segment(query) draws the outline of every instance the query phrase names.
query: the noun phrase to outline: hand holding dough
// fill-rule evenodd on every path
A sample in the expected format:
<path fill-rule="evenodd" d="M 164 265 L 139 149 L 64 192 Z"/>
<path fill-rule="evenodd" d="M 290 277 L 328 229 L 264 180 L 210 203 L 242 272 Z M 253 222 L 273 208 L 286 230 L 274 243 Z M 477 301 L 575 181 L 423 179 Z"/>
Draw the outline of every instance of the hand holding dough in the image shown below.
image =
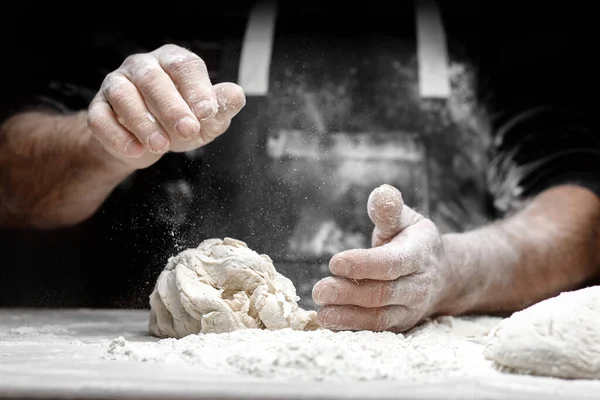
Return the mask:
<path fill-rule="evenodd" d="M 293 282 L 276 271 L 272 261 L 267 255 L 261 255 L 250 249 L 244 242 L 230 238 L 205 240 L 195 249 L 188 249 L 169 259 L 167 264 L 159 276 L 150 298 L 150 314 L 149 329 L 151 334 L 163 338 L 167 337 L 180 338 L 191 334 L 206 333 L 221 333 L 250 328 L 310 330 L 317 329 L 316 312 L 302 309 L 297 304 L 298 298 Z"/>
<path fill-rule="evenodd" d="M 511 372 L 571 379 L 600 379 L 600 285 L 570 292 L 565 292 L 555 297 L 542 301 L 514 314 L 501 322 L 491 334 L 491 340 L 484 353 L 487 358 L 492 360 L 504 370 Z"/>

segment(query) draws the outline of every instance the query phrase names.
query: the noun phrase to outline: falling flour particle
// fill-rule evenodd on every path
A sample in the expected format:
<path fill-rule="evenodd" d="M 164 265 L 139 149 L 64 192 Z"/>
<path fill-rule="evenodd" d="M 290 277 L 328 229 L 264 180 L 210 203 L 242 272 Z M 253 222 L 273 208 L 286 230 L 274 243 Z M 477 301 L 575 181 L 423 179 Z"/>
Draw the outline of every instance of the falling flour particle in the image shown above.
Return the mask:
<path fill-rule="evenodd" d="M 261 255 L 250 249 L 244 242 L 230 238 L 204 240 L 196 249 L 187 249 L 169 259 L 166 266 L 158 278 L 154 289 L 150 297 L 150 312 L 149 330 L 153 335 L 163 338 L 182 338 L 188 335 L 202 333 L 223 333 L 243 329 L 262 329 L 275 330 L 289 328 L 295 330 L 310 330 L 318 328 L 315 311 L 301 309 L 297 304 L 298 298 L 293 282 L 276 271 L 272 261 L 267 255 Z"/>
<path fill-rule="evenodd" d="M 494 376 L 502 373 L 493 368 L 493 363 L 483 357 L 482 350 L 488 334 L 499 322 L 501 318 L 483 317 L 462 318 L 442 317 L 423 324 L 404 334 L 365 331 L 357 332 L 336 332 L 325 329 L 309 331 L 299 331 L 288 328 L 279 330 L 250 329 L 238 330 L 227 333 L 190 335 L 180 339 L 163 339 L 157 342 L 130 342 L 119 336 L 110 343 L 104 355 L 105 359 L 127 361 L 192 365 L 200 370 L 204 370 L 229 375 L 238 375 L 280 380 L 343 381 L 426 379 L 453 376 Z"/>
<path fill-rule="evenodd" d="M 600 379 L 600 285 L 565 293 L 538 303 L 503 320 L 491 334 L 492 339 L 486 347 L 484 353 L 486 357 L 496 362 L 501 370 L 517 373 L 573 379 Z"/>

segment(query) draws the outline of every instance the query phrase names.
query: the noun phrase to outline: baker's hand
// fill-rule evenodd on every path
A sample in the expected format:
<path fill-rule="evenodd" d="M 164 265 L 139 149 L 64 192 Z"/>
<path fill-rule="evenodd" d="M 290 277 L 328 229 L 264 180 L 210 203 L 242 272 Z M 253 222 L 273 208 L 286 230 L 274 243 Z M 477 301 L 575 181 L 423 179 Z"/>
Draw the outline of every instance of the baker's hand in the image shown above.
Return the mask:
<path fill-rule="evenodd" d="M 440 234 L 432 221 L 403 204 L 401 193 L 391 185 L 383 185 L 373 191 L 368 200 L 368 214 L 375 225 L 372 238 L 372 248 L 348 250 L 337 254 L 330 259 L 329 268 L 333 276 L 321 280 L 313 287 L 313 300 L 322 306 L 318 312 L 318 322 L 323 327 L 335 330 L 405 331 L 433 313 L 434 305 L 440 294 L 444 283 L 442 273 L 445 267 L 444 251 Z"/>
<path fill-rule="evenodd" d="M 165 45 L 151 52 L 129 56 L 120 67 L 106 76 L 99 91 L 88 108 L 88 126 L 107 151 L 133 168 L 144 168 L 154 163 L 167 151 L 181 152 L 191 150 L 209 143 L 228 128 L 232 118 L 245 106 L 245 95 L 241 87 L 233 83 L 211 84 L 205 62 L 197 55 L 176 45 Z"/>

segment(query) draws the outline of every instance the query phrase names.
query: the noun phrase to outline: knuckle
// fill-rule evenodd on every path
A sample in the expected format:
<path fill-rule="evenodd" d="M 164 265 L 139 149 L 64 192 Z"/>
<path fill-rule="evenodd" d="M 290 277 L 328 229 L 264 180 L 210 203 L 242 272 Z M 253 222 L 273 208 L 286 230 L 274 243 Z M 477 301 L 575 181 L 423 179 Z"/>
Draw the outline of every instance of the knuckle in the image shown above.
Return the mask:
<path fill-rule="evenodd" d="M 156 50 L 157 52 L 164 53 L 182 52 L 186 51 L 183 47 L 170 43 L 161 46 Z"/>
<path fill-rule="evenodd" d="M 115 82 L 119 82 L 122 80 L 123 76 L 120 72 L 116 71 L 114 71 L 107 74 L 104 79 L 103 86 L 110 86 L 114 84 Z"/>
<path fill-rule="evenodd" d="M 121 64 L 121 69 L 128 70 L 133 70 L 137 68 L 141 65 L 148 64 L 149 60 L 152 56 L 146 53 L 138 53 L 127 56 Z"/>
<path fill-rule="evenodd" d="M 128 56 L 123 60 L 122 65 L 124 67 L 128 67 L 132 65 L 135 65 L 138 59 L 139 61 L 141 54 L 133 54 Z"/>
<path fill-rule="evenodd" d="M 92 104 L 89 109 L 87 117 L 87 125 L 92 132 L 96 133 L 102 130 L 103 126 L 103 118 L 101 114 L 101 110 L 98 105 Z"/>
<path fill-rule="evenodd" d="M 87 124 L 88 128 L 93 132 L 91 133 L 98 134 L 102 129 L 102 125 L 101 118 L 97 116 L 93 116 L 89 115 L 87 119 Z"/>
<path fill-rule="evenodd" d="M 134 82 L 142 88 L 147 88 L 152 87 L 155 83 L 159 81 L 163 75 L 163 70 L 158 66 L 150 63 L 146 63 L 139 66 L 132 71 L 132 78 Z"/>
<path fill-rule="evenodd" d="M 200 71 L 206 71 L 206 67 L 205 63 L 201 58 L 196 55 L 191 53 L 187 54 L 179 54 L 175 56 L 169 57 L 166 61 L 166 66 L 169 70 L 175 74 L 179 75 L 183 75 L 187 74 L 191 72 Z"/>
<path fill-rule="evenodd" d="M 430 237 L 434 236 L 437 237 L 439 236 L 439 232 L 436 224 L 432 220 L 428 218 L 424 218 L 424 219 L 420 221 L 420 223 L 422 227 L 422 229 L 428 233 Z"/>
<path fill-rule="evenodd" d="M 122 102 L 128 98 L 131 94 L 131 91 L 126 82 L 124 78 L 117 74 L 109 74 L 105 80 L 103 87 L 103 92 L 106 98 L 110 102 Z"/>
<path fill-rule="evenodd" d="M 434 222 L 429 218 L 423 218 L 420 222 L 428 228 L 437 231 L 437 228 Z"/>

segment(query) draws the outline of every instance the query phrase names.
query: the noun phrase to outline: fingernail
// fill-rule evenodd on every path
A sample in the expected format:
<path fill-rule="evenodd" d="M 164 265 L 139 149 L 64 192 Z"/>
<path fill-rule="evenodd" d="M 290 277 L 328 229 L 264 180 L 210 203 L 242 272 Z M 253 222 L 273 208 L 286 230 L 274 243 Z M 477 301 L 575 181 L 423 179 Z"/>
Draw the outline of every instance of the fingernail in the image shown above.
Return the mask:
<path fill-rule="evenodd" d="M 352 265 L 349 261 L 343 258 L 337 258 L 332 264 L 332 272 L 337 275 L 342 276 L 348 276 L 350 272 Z"/>
<path fill-rule="evenodd" d="M 339 311 L 335 309 L 326 309 L 318 312 L 317 319 L 320 325 L 331 327 L 335 327 L 339 326 L 339 323 L 341 319 L 341 315 Z"/>
<path fill-rule="evenodd" d="M 125 151 L 127 155 L 133 158 L 137 158 L 141 156 L 144 152 L 144 148 L 142 144 L 136 139 L 130 139 L 125 146 Z"/>
<path fill-rule="evenodd" d="M 326 304 L 334 302 L 338 295 L 337 289 L 335 287 L 327 285 L 323 285 L 319 291 L 317 295 L 318 300 L 322 303 Z"/>
<path fill-rule="evenodd" d="M 207 100 L 209 99 L 205 99 L 198 102 L 193 106 L 193 110 L 198 119 L 202 121 L 211 118 L 216 114 L 217 110 L 217 105 L 215 101 Z"/>
<path fill-rule="evenodd" d="M 164 153 L 167 149 L 170 143 L 166 137 L 159 132 L 155 132 L 150 135 L 149 140 L 149 145 L 152 151 L 156 153 Z"/>
<path fill-rule="evenodd" d="M 200 128 L 200 124 L 194 119 L 187 116 L 180 119 L 176 124 L 175 128 L 179 135 L 186 139 L 190 139 L 198 135 Z"/>

